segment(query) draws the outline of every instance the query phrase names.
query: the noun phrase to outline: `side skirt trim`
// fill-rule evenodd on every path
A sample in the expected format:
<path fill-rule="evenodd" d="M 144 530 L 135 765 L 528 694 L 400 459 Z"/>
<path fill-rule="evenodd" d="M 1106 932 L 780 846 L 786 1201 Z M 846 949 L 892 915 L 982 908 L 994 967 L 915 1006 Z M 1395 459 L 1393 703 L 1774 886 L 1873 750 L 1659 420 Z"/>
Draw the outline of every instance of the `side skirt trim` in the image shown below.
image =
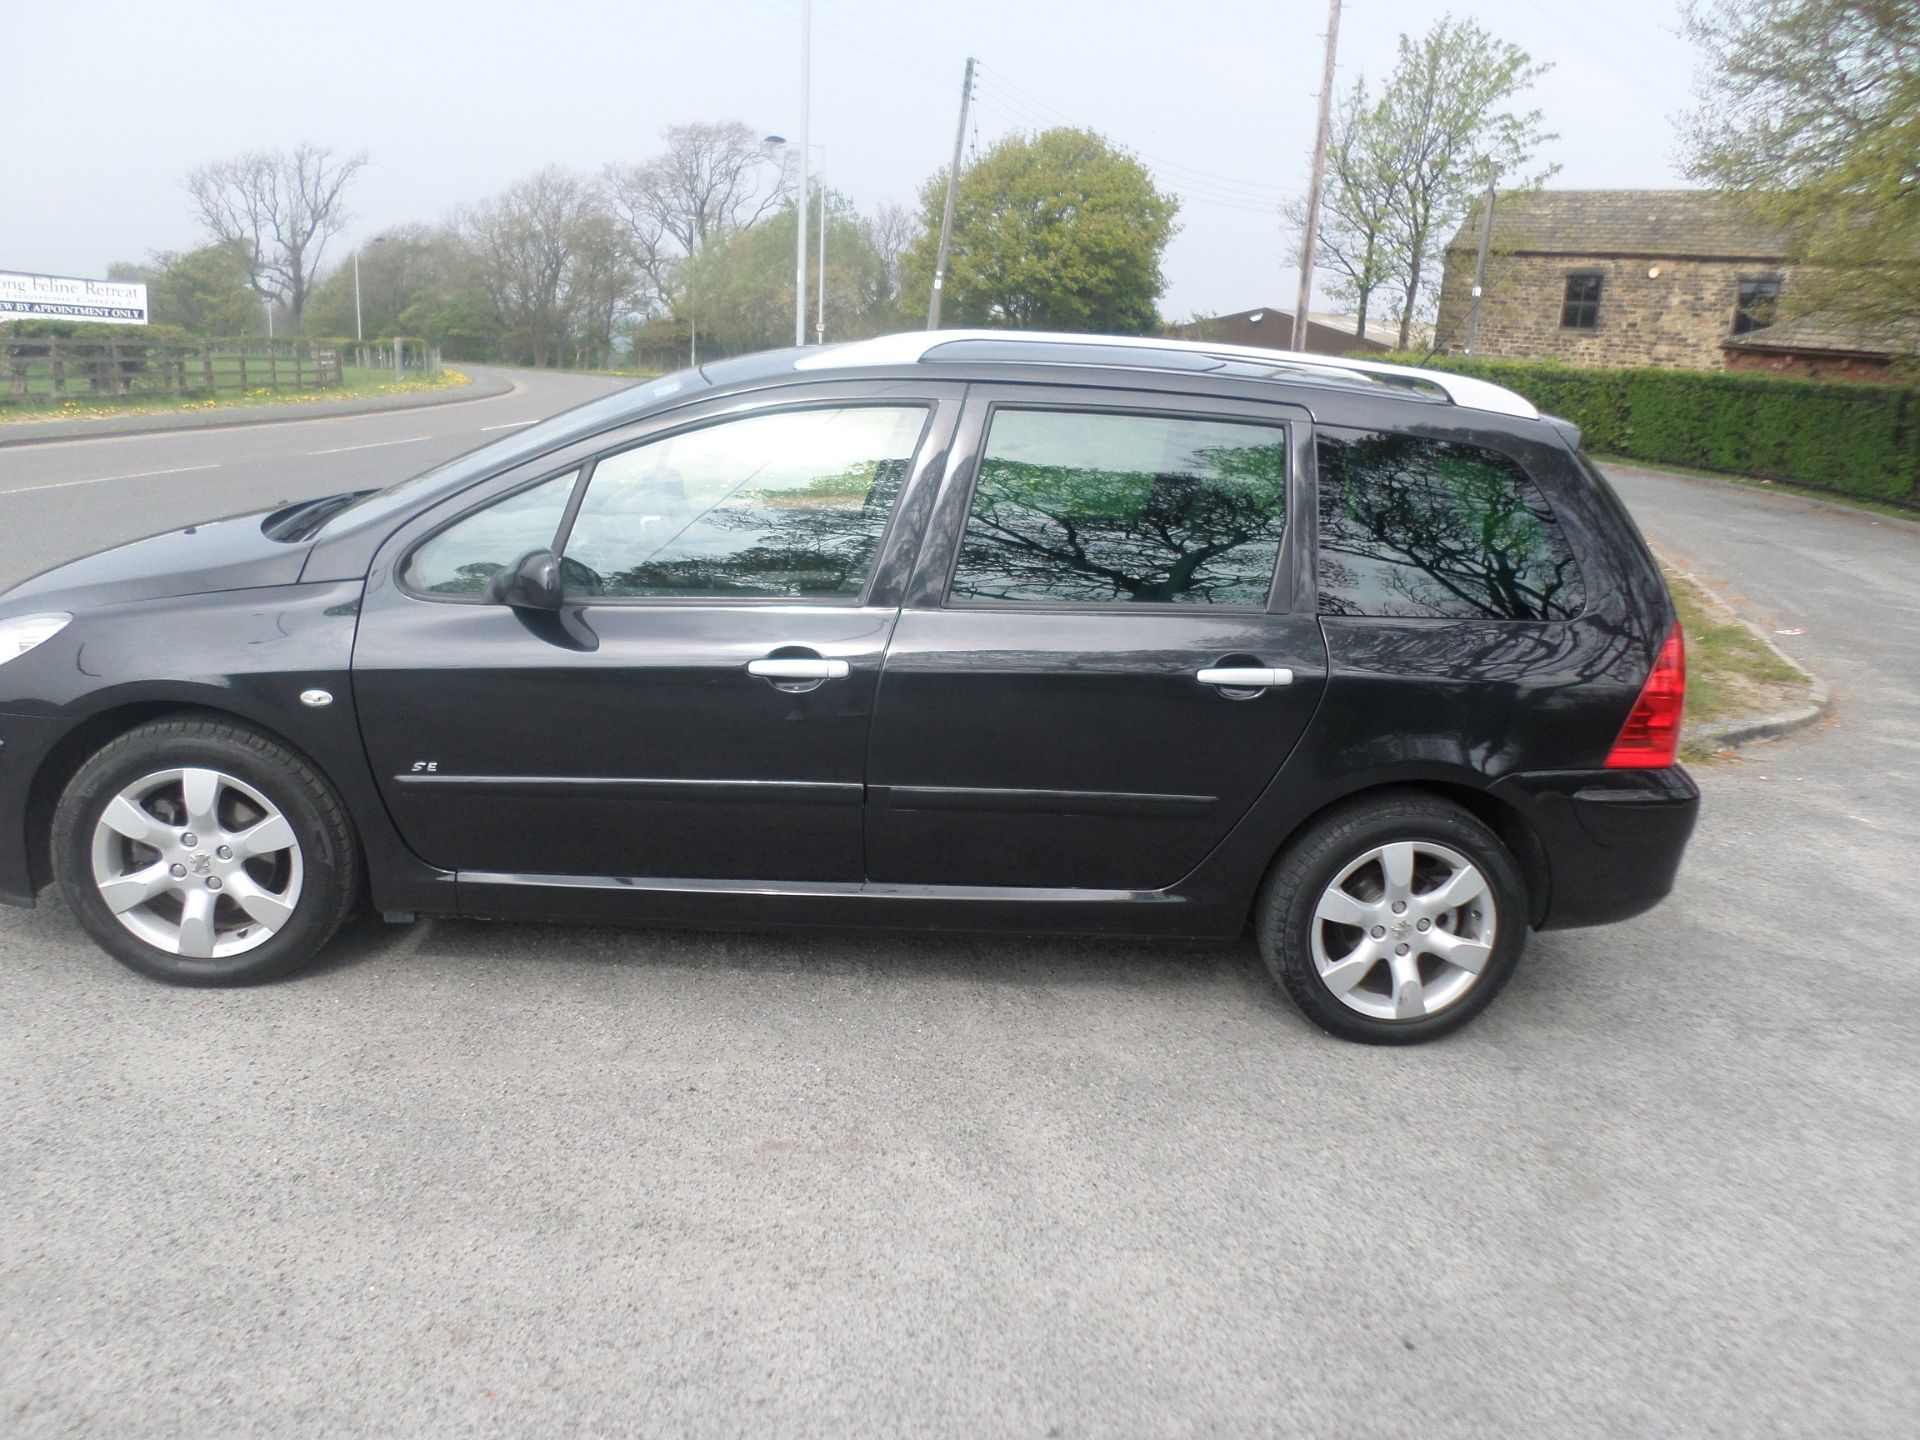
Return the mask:
<path fill-rule="evenodd" d="M 456 876 L 460 885 L 485 885 L 527 890 L 554 890 L 663 896 L 714 896 L 833 900 L 1056 905 L 1063 904 L 1129 905 L 1134 904 L 1179 905 L 1189 903 L 1186 897 L 1168 891 L 979 886 L 866 882 L 753 881 L 692 878 L 599 876 L 462 871 Z"/>

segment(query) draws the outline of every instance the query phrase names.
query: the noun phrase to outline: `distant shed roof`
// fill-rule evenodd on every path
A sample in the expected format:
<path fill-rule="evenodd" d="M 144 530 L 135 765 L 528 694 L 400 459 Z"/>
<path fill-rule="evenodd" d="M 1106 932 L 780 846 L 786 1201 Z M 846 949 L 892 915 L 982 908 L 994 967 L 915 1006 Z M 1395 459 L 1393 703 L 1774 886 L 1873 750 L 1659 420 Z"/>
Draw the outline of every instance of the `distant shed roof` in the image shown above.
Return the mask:
<path fill-rule="evenodd" d="M 1779 261 L 1786 250 L 1780 237 L 1757 225 L 1726 195 L 1702 190 L 1541 190 L 1497 194 L 1494 210 L 1493 248 L 1502 253 L 1589 257 L 1704 258 L 1762 261 Z M 1447 248 L 1470 250 L 1478 245 L 1481 205 L 1477 201 Z"/>

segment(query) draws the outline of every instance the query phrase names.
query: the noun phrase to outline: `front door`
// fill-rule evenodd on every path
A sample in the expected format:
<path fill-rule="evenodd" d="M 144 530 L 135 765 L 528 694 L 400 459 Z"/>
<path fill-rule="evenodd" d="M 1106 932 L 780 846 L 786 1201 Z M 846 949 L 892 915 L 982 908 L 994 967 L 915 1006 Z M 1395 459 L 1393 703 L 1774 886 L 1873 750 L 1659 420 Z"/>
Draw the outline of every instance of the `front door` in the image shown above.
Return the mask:
<path fill-rule="evenodd" d="M 898 499 L 913 486 L 915 457 L 937 452 L 954 405 L 924 391 L 912 396 L 845 393 L 652 426 L 593 453 L 544 461 L 405 529 L 376 558 L 356 644 L 354 690 L 368 751 L 400 832 L 422 859 L 478 881 L 547 876 L 859 881 L 862 869 L 862 773 L 877 678 L 906 574 L 887 532 Z M 559 612 L 521 611 L 484 600 L 487 577 L 526 551 L 545 547 L 561 553 L 567 601 Z"/>
<path fill-rule="evenodd" d="M 1124 392 L 1010 387 L 972 391 L 921 559 L 882 669 L 869 772 L 868 873 L 875 882 L 1051 889 L 1155 890 L 1176 884 L 1219 843 L 1275 774 L 1305 728 L 1325 685 L 1325 650 L 1311 605 L 1293 605 L 1306 535 L 1296 521 L 1304 492 L 1305 415 L 1287 406 L 1208 399 L 1126 398 Z"/>

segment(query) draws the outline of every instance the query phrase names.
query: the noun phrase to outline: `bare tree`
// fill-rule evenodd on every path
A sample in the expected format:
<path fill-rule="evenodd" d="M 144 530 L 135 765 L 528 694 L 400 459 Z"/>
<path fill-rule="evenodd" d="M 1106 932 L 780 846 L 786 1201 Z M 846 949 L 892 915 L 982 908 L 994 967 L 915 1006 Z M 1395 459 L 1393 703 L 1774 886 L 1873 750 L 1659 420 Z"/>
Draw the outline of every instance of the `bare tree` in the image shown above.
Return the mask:
<path fill-rule="evenodd" d="M 338 157 L 326 148 L 304 143 L 290 152 L 258 151 L 201 166 L 184 182 L 214 240 L 244 245 L 254 290 L 268 301 L 284 302 L 296 333 L 328 239 L 338 232 L 347 217 L 342 198 L 348 184 L 368 160 L 364 152 Z"/>
<path fill-rule="evenodd" d="M 642 162 L 610 165 L 602 176 L 609 204 L 625 228 L 634 259 L 663 303 L 673 294 L 675 265 L 736 231 L 752 225 L 776 209 L 785 190 L 785 170 L 748 126 L 736 120 L 669 127 L 664 133 L 666 151 Z"/>
<path fill-rule="evenodd" d="M 881 263 L 885 279 L 884 301 L 889 308 L 897 308 L 903 291 L 905 257 L 918 238 L 920 226 L 919 217 L 906 207 L 892 201 L 883 201 L 861 223 L 870 247 Z"/>
<path fill-rule="evenodd" d="M 544 366 L 606 353 L 613 324 L 630 302 L 636 276 L 599 186 L 558 166 L 541 170 L 466 215 L 463 227 L 474 253 L 482 283 L 498 315 L 508 356 Z"/>

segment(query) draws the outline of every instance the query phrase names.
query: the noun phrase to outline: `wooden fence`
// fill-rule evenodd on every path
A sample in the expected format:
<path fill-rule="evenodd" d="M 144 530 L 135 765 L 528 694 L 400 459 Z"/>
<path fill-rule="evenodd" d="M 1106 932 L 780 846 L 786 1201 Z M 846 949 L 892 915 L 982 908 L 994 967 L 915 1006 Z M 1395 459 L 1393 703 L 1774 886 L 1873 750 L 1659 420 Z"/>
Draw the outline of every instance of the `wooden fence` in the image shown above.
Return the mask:
<path fill-rule="evenodd" d="M 338 387 L 344 382 L 339 348 L 305 341 L 146 342 L 126 339 L 92 340 L 0 337 L 0 405 L 95 397 L 141 395 L 192 396 L 264 390 L 274 392 Z"/>

